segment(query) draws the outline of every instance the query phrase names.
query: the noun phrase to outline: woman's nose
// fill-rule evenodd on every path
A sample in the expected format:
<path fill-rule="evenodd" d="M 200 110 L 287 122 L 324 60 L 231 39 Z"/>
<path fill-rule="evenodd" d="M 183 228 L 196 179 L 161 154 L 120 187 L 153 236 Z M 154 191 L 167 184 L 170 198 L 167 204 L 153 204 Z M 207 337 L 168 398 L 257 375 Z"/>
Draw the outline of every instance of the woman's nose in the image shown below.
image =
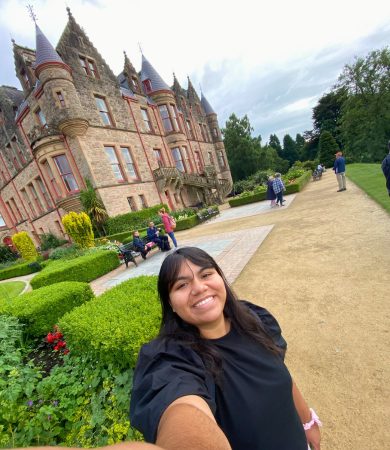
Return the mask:
<path fill-rule="evenodd" d="M 205 290 L 206 287 L 204 283 L 201 279 L 195 278 L 192 281 L 192 285 L 191 294 L 193 295 L 197 295 Z"/>

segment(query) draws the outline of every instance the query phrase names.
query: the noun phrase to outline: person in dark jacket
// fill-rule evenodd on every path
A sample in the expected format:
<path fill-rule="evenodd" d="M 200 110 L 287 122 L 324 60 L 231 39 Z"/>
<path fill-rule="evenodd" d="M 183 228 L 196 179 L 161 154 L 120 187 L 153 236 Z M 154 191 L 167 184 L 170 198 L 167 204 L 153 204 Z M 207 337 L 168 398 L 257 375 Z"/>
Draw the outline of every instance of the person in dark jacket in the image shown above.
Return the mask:
<path fill-rule="evenodd" d="M 334 169 L 337 179 L 339 188 L 337 192 L 345 191 L 346 189 L 345 164 L 346 164 L 342 152 L 338 152 L 335 154 L 336 158 L 334 164 L 333 171 Z"/>
<path fill-rule="evenodd" d="M 140 237 L 138 230 L 137 230 L 133 232 L 133 245 L 136 250 L 140 252 L 143 259 L 146 259 L 146 256 L 147 254 L 150 250 L 146 245 L 142 239 Z"/>
<path fill-rule="evenodd" d="M 386 179 L 386 187 L 388 191 L 389 197 L 390 195 L 390 139 L 388 143 L 388 148 L 389 152 L 382 162 L 382 165 L 381 165 L 383 173 Z"/>
<path fill-rule="evenodd" d="M 270 206 L 272 208 L 279 205 L 276 204 L 276 195 L 273 189 L 273 182 L 274 178 L 273 176 L 269 176 L 268 178 L 267 185 L 267 189 L 266 198 L 271 201 Z"/>
<path fill-rule="evenodd" d="M 162 235 L 160 234 L 160 230 L 153 224 L 155 223 L 150 221 L 149 226 L 147 229 L 147 236 L 150 242 L 155 242 L 161 251 L 169 250 L 170 248 L 168 241 L 168 237 L 166 235 Z"/>

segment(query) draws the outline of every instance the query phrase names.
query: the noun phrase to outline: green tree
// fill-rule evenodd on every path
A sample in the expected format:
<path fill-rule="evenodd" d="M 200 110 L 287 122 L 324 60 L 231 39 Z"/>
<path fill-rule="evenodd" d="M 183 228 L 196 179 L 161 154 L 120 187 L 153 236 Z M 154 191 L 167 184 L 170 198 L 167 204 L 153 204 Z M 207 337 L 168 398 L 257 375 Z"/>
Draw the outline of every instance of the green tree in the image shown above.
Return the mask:
<path fill-rule="evenodd" d="M 101 199 L 98 196 L 90 181 L 87 178 L 86 183 L 86 189 L 80 192 L 80 200 L 83 206 L 83 210 L 87 213 L 91 220 L 92 224 L 99 235 L 105 235 L 106 233 L 105 226 L 104 226 L 108 218 L 108 214 Z"/>
<path fill-rule="evenodd" d="M 282 158 L 288 160 L 290 166 L 292 166 L 299 158 L 299 156 L 296 149 L 296 144 L 293 138 L 288 134 L 284 136 L 283 141 L 283 149 Z"/>
<path fill-rule="evenodd" d="M 390 49 L 387 47 L 381 50 L 372 51 L 364 58 L 356 58 L 353 64 L 345 66 L 343 71 L 339 78 L 339 87 L 345 89 L 349 94 L 342 106 L 341 131 L 344 144 L 349 155 L 356 161 L 366 162 L 373 161 L 380 161 L 383 156 L 387 141 L 390 137 Z"/>
<path fill-rule="evenodd" d="M 348 95 L 345 88 L 342 87 L 333 89 L 332 91 L 323 95 L 319 100 L 317 104 L 313 109 L 313 119 L 314 133 L 319 137 L 322 131 L 329 131 L 335 138 L 339 146 L 342 148 L 342 140 L 340 127 L 342 112 L 342 107 L 346 100 Z"/>
<path fill-rule="evenodd" d="M 282 154 L 282 147 L 279 139 L 277 135 L 275 134 L 271 134 L 270 136 L 268 145 L 276 150 L 279 156 L 283 155 Z"/>
<path fill-rule="evenodd" d="M 259 139 L 251 136 L 253 129 L 247 116 L 245 115 L 241 120 L 233 113 L 226 122 L 226 126 L 222 131 L 224 138 L 224 143 L 231 171 L 233 179 L 236 181 L 246 178 L 257 171 L 259 168 L 259 158 L 260 146 Z"/>
<path fill-rule="evenodd" d="M 305 131 L 304 134 L 305 144 L 302 152 L 301 159 L 303 161 L 311 160 L 315 160 L 317 158 L 318 154 L 319 137 L 316 133 L 316 132 L 312 130 L 310 131 Z"/>
<path fill-rule="evenodd" d="M 305 140 L 303 136 L 302 135 L 298 133 L 297 135 L 296 133 L 295 144 L 296 150 L 298 155 L 298 159 L 301 160 L 302 160 L 303 152 L 305 144 Z"/>
<path fill-rule="evenodd" d="M 319 159 L 321 163 L 325 165 L 325 167 L 333 167 L 334 160 L 335 156 L 335 153 L 340 150 L 336 141 L 329 131 L 323 131 L 320 136 L 319 143 Z"/>

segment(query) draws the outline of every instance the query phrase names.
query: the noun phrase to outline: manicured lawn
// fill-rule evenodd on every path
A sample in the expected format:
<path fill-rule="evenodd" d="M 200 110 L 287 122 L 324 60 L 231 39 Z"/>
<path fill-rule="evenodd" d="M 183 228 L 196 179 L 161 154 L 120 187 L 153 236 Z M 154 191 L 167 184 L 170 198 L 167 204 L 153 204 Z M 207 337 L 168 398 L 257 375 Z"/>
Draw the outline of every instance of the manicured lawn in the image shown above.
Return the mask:
<path fill-rule="evenodd" d="M 385 183 L 386 181 L 381 168 L 380 164 L 373 164 L 356 163 L 347 166 L 346 175 L 357 185 L 386 210 L 390 213 L 390 198 L 387 191 Z"/>
<path fill-rule="evenodd" d="M 0 297 L 3 298 L 11 298 L 15 297 L 20 294 L 23 290 L 25 286 L 25 283 L 20 281 L 16 281 L 12 282 L 8 282 L 0 283 Z"/>

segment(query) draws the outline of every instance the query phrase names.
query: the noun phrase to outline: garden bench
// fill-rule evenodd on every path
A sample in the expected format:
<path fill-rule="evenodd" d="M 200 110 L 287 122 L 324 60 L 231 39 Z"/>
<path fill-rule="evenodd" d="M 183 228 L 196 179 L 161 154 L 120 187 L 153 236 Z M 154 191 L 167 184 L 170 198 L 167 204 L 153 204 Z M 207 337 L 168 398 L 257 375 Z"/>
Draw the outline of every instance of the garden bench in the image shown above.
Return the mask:
<path fill-rule="evenodd" d="M 129 262 L 133 262 L 137 267 L 136 257 L 141 255 L 141 253 L 135 249 L 132 242 L 118 246 L 119 251 L 119 255 L 122 255 L 127 268 Z M 145 244 L 149 243 L 149 240 L 147 236 L 146 236 L 142 238 L 142 240 Z M 150 250 L 156 247 L 158 245 L 153 242 L 153 246 L 149 246 Z"/>

